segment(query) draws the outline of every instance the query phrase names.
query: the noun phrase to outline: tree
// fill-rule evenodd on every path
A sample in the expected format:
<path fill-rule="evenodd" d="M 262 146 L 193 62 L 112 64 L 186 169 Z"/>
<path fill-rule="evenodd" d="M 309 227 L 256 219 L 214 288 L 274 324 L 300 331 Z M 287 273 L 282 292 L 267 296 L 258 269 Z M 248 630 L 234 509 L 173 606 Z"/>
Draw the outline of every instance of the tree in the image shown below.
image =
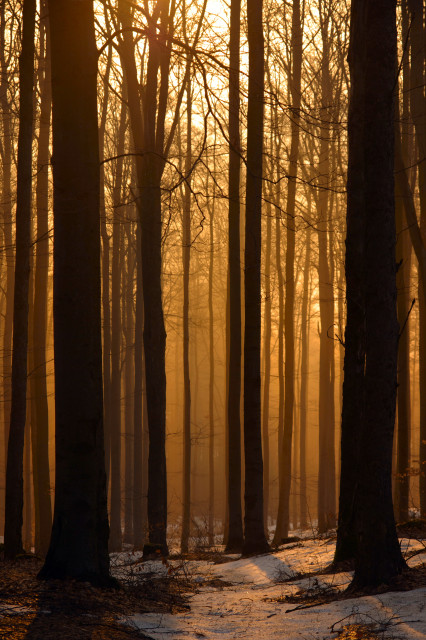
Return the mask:
<path fill-rule="evenodd" d="M 243 553 L 248 554 L 268 551 L 269 546 L 265 536 L 263 517 L 263 471 L 261 425 L 261 386 L 260 363 L 261 325 L 261 297 L 260 293 L 261 273 L 261 232 L 262 186 L 263 118 L 264 86 L 264 46 L 262 16 L 262 3 L 258 0 L 248 0 L 247 9 L 249 55 L 249 76 L 247 130 L 247 174 L 246 197 L 245 246 L 245 324 L 244 347 L 244 449 L 245 471 L 245 504 Z"/>
<path fill-rule="evenodd" d="M 289 520 L 289 505 L 291 482 L 293 425 L 295 362 L 294 333 L 294 317 L 295 285 L 294 270 L 296 230 L 295 226 L 296 194 L 300 132 L 301 79 L 303 39 L 299 0 L 295 0 L 293 4 L 292 21 L 292 72 L 290 81 L 292 102 L 291 141 L 287 205 L 287 236 L 285 277 L 286 283 L 285 326 L 285 382 L 284 405 L 284 427 L 280 455 L 280 463 L 281 467 L 279 501 L 277 520 L 277 526 L 274 538 L 274 543 L 279 544 L 282 538 L 288 536 Z"/>
<path fill-rule="evenodd" d="M 334 366 L 334 342 L 328 334 L 334 325 L 334 299 L 330 265 L 331 259 L 328 248 L 328 219 L 331 209 L 329 184 L 330 176 L 330 104 L 332 100 L 330 69 L 330 35 L 329 37 L 331 6 L 324 7 L 325 2 L 320 2 L 320 21 L 323 49 L 321 67 L 321 111 L 323 119 L 320 126 L 321 136 L 319 152 L 319 172 L 318 183 L 320 187 L 317 200 L 318 212 L 318 267 L 320 320 L 321 324 L 320 343 L 319 417 L 319 466 L 318 489 L 318 526 L 321 533 L 335 526 L 335 427 L 334 398 L 334 379 L 332 374 Z"/>
<path fill-rule="evenodd" d="M 226 542 L 226 552 L 241 551 L 243 540 L 243 533 L 241 499 L 241 434 L 240 411 L 241 377 L 241 276 L 240 253 L 240 148 L 239 85 L 240 55 L 240 0 L 231 0 L 230 26 L 229 109 L 229 167 L 228 182 L 229 194 L 228 227 L 229 301 L 228 325 L 229 343 L 227 404 L 228 435 L 228 485 L 227 489 L 228 511 L 228 534 Z"/>
<path fill-rule="evenodd" d="M 47 5 L 43 4 L 45 14 L 40 25 L 40 48 L 42 56 L 39 64 L 40 104 L 40 122 L 38 142 L 37 167 L 36 202 L 37 216 L 34 279 L 34 301 L 32 334 L 33 342 L 33 369 L 31 377 L 31 394 L 33 398 L 34 413 L 31 425 L 32 455 L 34 482 L 35 524 L 35 548 L 37 553 L 46 554 L 49 545 L 52 522 L 52 515 L 48 443 L 49 433 L 49 420 L 47 382 L 46 351 L 48 290 L 49 254 L 49 146 L 51 111 L 50 37 Z"/>
<path fill-rule="evenodd" d="M 54 331 L 56 450 L 56 485 L 54 517 L 50 547 L 40 577 L 45 579 L 71 577 L 102 585 L 109 584 L 108 527 L 103 429 L 102 371 L 100 297 L 99 153 L 97 113 L 97 53 L 95 41 L 93 5 L 91 0 L 49 0 L 51 34 L 53 129 L 54 229 Z"/>
<path fill-rule="evenodd" d="M 10 424 L 7 454 L 6 485 L 5 533 L 4 540 L 6 557 L 13 558 L 22 551 L 23 467 L 23 458 L 26 415 L 28 328 L 28 308 L 30 261 L 31 225 L 33 113 L 34 57 L 35 14 L 36 10 L 35 0 L 25 0 L 23 4 L 23 22 L 22 47 L 19 63 L 19 83 L 20 91 L 17 182 L 16 235 L 16 245 L 12 365 L 12 390 Z"/>
<path fill-rule="evenodd" d="M 121 388 L 121 331 L 120 302 L 122 298 L 121 284 L 122 258 L 122 242 L 123 228 L 121 213 L 123 178 L 123 157 L 125 141 L 126 121 L 126 108 L 123 102 L 120 115 L 117 143 L 117 160 L 115 164 L 113 183 L 113 205 L 114 209 L 112 241 L 111 282 L 111 398 L 110 402 L 111 414 L 110 434 L 111 444 L 110 456 L 111 464 L 110 472 L 111 486 L 110 538 L 109 544 L 110 551 L 120 551 L 122 544 L 121 515 Z"/>
<path fill-rule="evenodd" d="M 348 279 L 345 369 L 342 427 L 342 472 L 344 495 L 348 502 L 342 504 L 346 518 L 339 521 L 340 536 L 355 543 L 355 573 L 351 588 L 377 586 L 403 571 L 406 567 L 398 542 L 393 513 L 391 480 L 393 435 L 395 414 L 398 329 L 396 310 L 395 222 L 394 189 L 394 102 L 396 46 L 396 2 L 364 0 L 353 0 L 351 12 L 351 36 L 349 62 L 352 82 L 348 130 L 349 142 L 348 218 L 346 269 Z M 355 525 L 355 540 L 349 536 L 348 522 Z M 354 265 L 354 258 L 361 249 L 359 265 Z M 350 474 L 344 475 L 345 465 L 352 468 Z M 351 441 L 353 446 L 349 453 L 346 445 Z M 359 389 L 354 388 L 355 379 L 360 384 Z"/>
<path fill-rule="evenodd" d="M 184 192 L 182 227 L 182 255 L 183 277 L 183 341 L 182 348 L 184 397 L 183 430 L 183 500 L 181 543 L 181 551 L 187 553 L 190 533 L 191 497 L 191 390 L 189 364 L 189 283 L 191 248 L 191 182 L 190 178 L 192 163 L 192 101 L 190 76 L 188 77 L 186 89 L 187 101 L 187 125 L 185 171 L 186 176 Z"/>

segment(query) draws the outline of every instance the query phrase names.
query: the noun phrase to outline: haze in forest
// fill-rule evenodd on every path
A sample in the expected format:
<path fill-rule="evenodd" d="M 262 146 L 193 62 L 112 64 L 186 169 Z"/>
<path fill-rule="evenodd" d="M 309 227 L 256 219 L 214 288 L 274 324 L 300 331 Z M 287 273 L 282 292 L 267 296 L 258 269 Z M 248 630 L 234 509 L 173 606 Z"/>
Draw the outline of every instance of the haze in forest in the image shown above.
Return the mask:
<path fill-rule="evenodd" d="M 353 33 L 350 46 L 351 8 L 347 0 L 240 1 L 182 0 L 91 2 L 8 0 L 0 4 L 1 201 L 0 308 L 1 391 L 0 525 L 9 557 L 25 549 L 46 555 L 46 576 L 73 575 L 72 560 L 58 560 L 76 528 L 93 525 L 105 543 L 109 519 L 109 551 L 151 546 L 164 554 L 225 545 L 229 551 L 262 552 L 303 528 L 324 533 L 338 526 L 342 421 L 358 420 L 352 462 L 368 486 L 375 463 L 391 477 L 396 521 L 426 514 L 424 472 L 426 439 L 423 271 L 425 100 L 424 2 L 404 0 L 383 15 L 366 0 L 352 3 Z M 391 458 L 396 379 L 376 413 L 371 408 L 378 358 L 373 345 L 381 349 L 379 313 L 383 313 L 383 336 L 390 334 L 389 360 L 382 365 L 398 377 L 396 427 Z M 367 461 L 365 425 L 378 424 L 385 441 L 383 462 Z M 388 312 L 375 307 L 373 287 L 381 301 L 381 264 L 391 265 Z M 368 8 L 368 47 L 363 49 L 356 29 L 363 4 Z M 82 569 L 82 575 L 108 574 L 106 557 L 97 549 L 99 565 Z M 369 214 L 382 209 L 374 193 L 376 165 L 378 190 L 383 189 L 383 225 Z M 342 393 L 345 356 L 348 375 L 347 414 Z M 382 51 L 371 33 L 374 24 L 384 32 Z M 349 314 L 364 314 L 352 335 Z M 6 475 L 18 493 L 6 498 Z M 61 528 L 71 511 L 75 521 L 64 534 Z M 380 96 L 392 94 L 387 111 Z M 95 542 L 88 542 L 84 552 L 90 557 Z M 376 84 L 383 61 L 383 87 Z M 387 512 L 391 542 L 394 524 Z"/>

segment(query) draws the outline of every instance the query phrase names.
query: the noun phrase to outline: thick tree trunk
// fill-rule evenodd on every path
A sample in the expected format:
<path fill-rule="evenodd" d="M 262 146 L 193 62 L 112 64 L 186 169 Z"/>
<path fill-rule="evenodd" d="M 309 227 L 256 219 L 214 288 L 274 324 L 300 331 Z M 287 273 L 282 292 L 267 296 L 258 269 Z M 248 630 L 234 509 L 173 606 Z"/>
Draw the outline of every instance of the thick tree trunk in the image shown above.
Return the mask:
<path fill-rule="evenodd" d="M 229 211 L 228 215 L 229 285 L 229 310 L 228 321 L 229 349 L 227 403 L 228 435 L 228 485 L 227 489 L 228 505 L 228 534 L 226 540 L 226 552 L 241 551 L 243 540 L 241 493 L 241 435 L 240 412 L 241 380 L 241 275 L 240 252 L 240 155 L 239 99 L 240 41 L 240 0 L 231 0 L 230 55 L 229 88 L 229 137 L 230 141 L 229 154 Z"/>
<path fill-rule="evenodd" d="M 362 14 L 360 1 L 356 0 L 352 7 L 349 58 L 351 77 L 351 98 L 349 103 L 348 132 L 347 230 L 345 264 L 347 317 L 345 336 L 344 372 L 341 433 L 341 468 L 337 538 L 334 562 L 339 563 L 354 559 L 357 551 L 357 543 L 355 526 L 357 477 L 359 454 L 359 431 L 364 419 L 365 320 L 364 261 L 365 197 L 363 190 L 364 176 L 364 151 L 361 143 L 364 133 L 364 105 L 365 101 L 364 70 L 365 62 L 360 53 L 362 46 Z"/>
<path fill-rule="evenodd" d="M 264 85 L 264 47 L 262 19 L 262 2 L 258 0 L 247 0 L 247 11 L 249 62 L 248 112 L 247 121 L 247 173 L 246 196 L 245 257 L 245 323 L 244 346 L 244 438 L 245 490 L 244 539 L 243 552 L 247 554 L 267 551 L 269 546 L 265 536 L 263 517 L 263 469 L 261 431 L 261 386 L 260 363 L 261 319 L 261 232 L 262 186 L 263 120 Z"/>
<path fill-rule="evenodd" d="M 99 157 L 97 107 L 97 53 L 95 40 L 93 6 L 91 0 L 49 0 L 52 61 L 54 225 L 54 329 L 56 440 L 56 475 L 54 520 L 50 545 L 44 566 L 39 574 L 41 578 L 76 578 L 98 584 L 110 584 L 108 546 L 108 526 L 103 428 L 100 265 L 99 176 Z"/>
<path fill-rule="evenodd" d="M 357 548 L 355 562 L 355 572 L 352 587 L 377 586 L 403 571 L 406 567 L 397 538 L 393 512 L 391 479 L 392 467 L 392 449 L 395 414 L 398 331 L 396 312 L 395 221 L 394 194 L 394 100 L 396 45 L 396 3 L 385 0 L 359 0 L 353 3 L 352 36 L 355 40 L 350 67 L 363 76 L 361 115 L 363 126 L 362 136 L 358 141 L 362 163 L 364 207 L 365 214 L 363 275 L 365 302 L 365 338 L 364 411 L 360 432 L 359 472 L 357 482 L 356 516 Z M 349 127 L 349 137 L 355 132 Z"/>
<path fill-rule="evenodd" d="M 13 325 L 12 376 L 12 390 L 10 424 L 7 454 L 4 549 L 6 558 L 14 558 L 22 550 L 23 486 L 23 460 L 26 414 L 28 329 L 28 312 L 31 228 L 32 168 L 33 112 L 34 62 L 35 46 L 34 42 L 36 5 L 35 0 L 24 0 L 22 20 L 22 46 L 19 62 L 19 87 L 20 91 L 17 180 L 16 229 L 16 250 Z"/>

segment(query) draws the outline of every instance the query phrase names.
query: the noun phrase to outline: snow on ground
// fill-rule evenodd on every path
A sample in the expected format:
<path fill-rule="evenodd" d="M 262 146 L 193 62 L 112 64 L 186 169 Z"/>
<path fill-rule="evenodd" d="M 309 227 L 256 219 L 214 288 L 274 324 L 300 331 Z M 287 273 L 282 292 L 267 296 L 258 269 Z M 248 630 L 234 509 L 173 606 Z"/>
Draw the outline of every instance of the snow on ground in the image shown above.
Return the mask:
<path fill-rule="evenodd" d="M 322 640 L 335 638 L 346 624 L 374 624 L 381 637 L 405 640 L 426 639 L 426 588 L 405 592 L 394 592 L 297 609 L 297 605 L 282 601 L 283 597 L 302 589 L 320 590 L 330 584 L 344 589 L 352 578 L 349 573 L 303 578 L 285 584 L 281 581 L 299 574 L 316 572 L 331 562 L 334 552 L 334 541 L 317 539 L 299 541 L 276 553 L 241 559 L 222 564 L 203 562 L 172 562 L 177 574 L 181 572 L 193 578 L 199 585 L 198 591 L 189 598 L 190 611 L 174 614 L 136 614 L 122 621 L 143 631 L 145 635 L 153 640 L 194 640 L 202 638 L 209 640 L 227 640 L 242 638 L 249 640 Z M 164 574 L 166 567 L 159 561 L 137 564 L 140 573 L 152 576 L 158 572 Z M 420 542 L 404 540 L 402 545 L 404 552 L 425 548 Z M 120 562 L 117 561 L 117 573 L 123 572 L 131 558 L 120 554 Z M 426 560 L 425 554 L 417 555 L 409 561 L 410 566 Z M 223 580 L 225 586 L 221 585 L 218 579 Z"/>

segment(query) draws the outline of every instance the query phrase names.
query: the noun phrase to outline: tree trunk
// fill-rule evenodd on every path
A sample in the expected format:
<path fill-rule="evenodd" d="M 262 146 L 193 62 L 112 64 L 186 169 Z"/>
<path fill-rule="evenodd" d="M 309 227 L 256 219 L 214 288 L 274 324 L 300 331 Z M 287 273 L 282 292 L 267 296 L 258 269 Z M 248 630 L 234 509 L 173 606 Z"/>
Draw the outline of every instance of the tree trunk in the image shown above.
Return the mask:
<path fill-rule="evenodd" d="M 121 286 L 121 268 L 122 260 L 120 254 L 122 250 L 122 231 L 123 223 L 122 214 L 123 159 L 126 121 L 125 112 L 125 106 L 123 102 L 121 110 L 117 146 L 117 158 L 114 175 L 113 198 L 113 208 L 114 212 L 113 221 L 112 247 L 111 284 L 111 470 L 110 475 L 111 485 L 110 532 L 109 547 L 110 551 L 120 551 L 122 546 L 121 511 L 121 384 L 121 308 L 122 295 Z"/>
<path fill-rule="evenodd" d="M 260 364 L 261 316 L 261 232 L 262 186 L 263 118 L 264 86 L 264 47 L 262 17 L 262 2 L 258 0 L 247 0 L 247 11 L 249 62 L 248 112 L 247 121 L 247 173 L 246 196 L 245 257 L 245 323 L 244 346 L 244 449 L 245 475 L 244 554 L 266 552 L 269 548 L 265 535 L 263 517 L 263 471 L 261 429 L 261 387 Z"/>
<path fill-rule="evenodd" d="M 295 364 L 294 327 L 295 282 L 294 275 L 295 245 L 296 230 L 295 226 L 296 194 L 300 132 L 299 126 L 301 94 L 302 47 L 303 41 L 300 11 L 300 0 L 295 0 L 293 4 L 292 25 L 292 40 L 293 64 L 291 80 L 292 107 L 291 134 L 291 144 L 288 176 L 287 221 L 286 225 L 287 231 L 286 259 L 285 276 L 286 281 L 285 324 L 285 348 L 284 429 L 280 452 L 280 480 L 277 525 L 274 537 L 274 543 L 279 544 L 282 538 L 288 537 L 290 506 L 290 494 L 292 471 L 292 454 Z"/>
<path fill-rule="evenodd" d="M 37 165 L 36 206 L 37 216 L 36 245 L 34 284 L 34 309 L 32 337 L 33 341 L 33 371 L 31 377 L 32 394 L 34 399 L 34 413 L 31 425 L 35 506 L 36 552 L 45 556 L 49 545 L 52 522 L 52 514 L 48 444 L 49 438 L 49 423 L 46 357 L 47 319 L 49 262 L 49 223 L 48 219 L 49 205 L 49 146 L 51 102 L 50 51 L 50 39 L 47 14 L 45 15 L 41 41 L 45 41 L 45 49 L 42 65 L 40 69 L 40 87 L 41 97 Z"/>
<path fill-rule="evenodd" d="M 302 530 L 307 528 L 308 524 L 308 500 L 306 476 L 306 444 L 308 404 L 309 364 L 309 326 L 310 322 L 309 313 L 310 306 L 309 301 L 310 289 L 309 282 L 310 278 L 311 252 L 311 227 L 308 226 L 307 231 L 305 255 L 303 289 L 302 311 L 301 324 L 301 356 L 300 379 L 300 443 L 299 456 L 300 478 L 300 526 Z M 310 197 L 307 204 L 310 209 Z"/>
<path fill-rule="evenodd" d="M 39 577 L 46 579 L 71 577 L 101 585 L 110 584 L 108 546 L 108 526 L 103 428 L 101 324 L 99 187 L 99 155 L 97 109 L 97 53 L 95 39 L 93 6 L 91 1 L 49 0 L 52 62 L 54 218 L 54 329 L 56 440 L 56 475 L 54 519 L 49 550 Z"/>
<path fill-rule="evenodd" d="M 12 140 L 11 105 L 8 93 L 10 83 L 5 41 L 6 29 L 6 22 L 5 11 L 6 3 L 2 2 L 0 6 L 0 98 L 2 115 L 4 158 L 2 165 L 2 198 L 1 202 L 6 265 L 6 303 L 3 342 L 3 363 L 2 367 L 3 381 L 3 406 L 4 428 L 4 458 L 6 467 L 9 427 L 11 408 L 11 382 L 12 352 L 14 283 L 14 244 L 12 234 L 13 225 L 11 176 L 12 162 Z M 4 517 L 4 504 L 3 502 L 1 516 Z"/>
<path fill-rule="evenodd" d="M 262 428 L 263 454 L 264 458 L 263 475 L 264 497 L 264 511 L 265 533 L 267 540 L 269 536 L 268 525 L 269 489 L 269 478 L 270 472 L 269 457 L 269 415 L 270 393 L 271 365 L 271 309 L 272 305 L 271 296 L 271 280 L 270 275 L 271 255 L 272 233 L 272 214 L 270 202 L 267 207 L 266 228 L 266 238 L 265 257 L 264 280 L 265 291 L 264 314 L 263 348 L 264 368 L 263 393 Z"/>
<path fill-rule="evenodd" d="M 409 519 L 410 465 L 411 416 L 410 406 L 410 323 L 408 317 L 410 310 L 409 290 L 410 284 L 411 251 L 412 247 L 405 226 L 403 195 L 396 180 L 395 199 L 396 223 L 396 230 L 398 241 L 396 245 L 396 261 L 399 266 L 397 273 L 397 311 L 400 333 L 398 347 L 398 375 L 397 408 L 398 421 L 397 430 L 397 457 L 395 491 L 395 516 L 398 522 L 405 522 Z M 395 124 L 395 136 L 401 136 L 399 121 L 399 109 L 397 105 Z"/>
<path fill-rule="evenodd" d="M 124 418 L 125 456 L 124 531 L 124 541 L 128 544 L 133 544 L 134 539 L 133 524 L 133 503 L 134 490 L 133 486 L 134 476 L 133 466 L 134 456 L 134 389 L 135 375 L 134 366 L 135 362 L 134 351 L 134 337 L 135 333 L 134 322 L 134 283 L 135 261 L 135 250 L 133 242 L 133 223 L 129 220 L 125 224 L 127 239 L 127 263 L 123 272 L 123 283 L 125 287 L 124 303 L 126 311 L 125 334 L 125 407 Z M 129 206 L 126 215 L 130 215 Z"/>
<path fill-rule="evenodd" d="M 143 371 L 144 367 L 143 354 L 143 301 L 142 282 L 141 249 L 141 232 L 139 220 L 137 221 L 136 242 L 136 295 L 135 318 L 135 348 L 134 353 L 135 361 L 134 422 L 133 495 L 133 523 L 134 545 L 135 550 L 141 550 L 145 541 L 146 515 L 146 485 L 144 485 L 145 467 L 143 453 L 143 418 L 146 412 L 143 405 Z"/>
<path fill-rule="evenodd" d="M 321 327 L 320 340 L 319 417 L 319 466 L 318 489 L 318 526 L 320 534 L 335 526 L 336 521 L 335 488 L 335 435 L 334 412 L 334 390 L 332 376 L 334 353 L 333 331 L 334 327 L 334 304 L 333 283 L 331 279 L 327 238 L 328 234 L 328 219 L 330 215 L 331 205 L 329 195 L 330 165 L 330 145 L 329 141 L 331 129 L 329 121 L 331 116 L 329 106 L 332 100 L 331 81 L 329 66 L 329 39 L 328 30 L 331 16 L 320 14 L 323 48 L 321 79 L 321 93 L 322 117 L 319 159 L 319 181 L 320 188 L 318 196 L 318 248 L 319 254 L 318 265 L 320 318 Z"/>
<path fill-rule="evenodd" d="M 418 170 L 418 186 L 420 198 L 420 229 L 424 245 L 426 233 L 426 128 L 425 69 L 425 58 L 426 52 L 424 44 L 425 33 L 424 20 L 424 3 L 420 0 L 407 0 L 411 18 L 410 35 L 411 54 L 410 77 L 410 106 L 411 116 L 414 124 L 419 155 Z M 420 406 L 420 453 L 419 460 L 421 472 L 420 477 L 420 505 L 421 517 L 426 517 L 426 390 L 426 306 L 424 294 L 425 286 L 423 275 L 421 274 L 422 290 L 419 295 L 419 368 Z"/>
<path fill-rule="evenodd" d="M 36 10 L 35 0 L 24 0 L 22 20 L 22 47 L 19 62 L 19 87 L 20 91 L 19 112 L 16 224 L 16 249 L 13 324 L 12 370 L 12 393 L 9 435 L 7 452 L 4 550 L 6 558 L 13 558 L 22 551 L 23 485 L 23 460 L 26 414 L 28 330 L 28 309 L 31 235 L 33 110 L 35 16 Z"/>
<path fill-rule="evenodd" d="M 365 307 L 365 369 L 363 385 L 364 413 L 360 430 L 360 450 L 356 502 L 356 522 L 357 544 L 354 579 L 351 588 L 381 585 L 406 568 L 397 538 L 393 512 L 391 479 L 392 465 L 392 449 L 395 413 L 398 327 L 396 314 L 395 219 L 394 196 L 394 102 L 396 43 L 396 3 L 383 0 L 360 0 L 352 4 L 352 48 L 350 60 L 351 72 L 362 79 L 362 87 L 352 86 L 352 99 L 356 101 L 359 88 L 362 98 L 360 116 L 362 120 L 362 136 L 357 140 L 352 139 L 355 132 L 349 125 L 349 135 L 353 143 L 361 147 L 359 151 L 361 164 L 358 168 L 363 178 L 362 196 L 364 229 L 363 281 Z M 352 195 L 352 182 L 348 197 Z"/>
<path fill-rule="evenodd" d="M 226 541 L 226 552 L 241 552 L 243 540 L 241 493 L 241 435 L 240 412 L 241 380 L 241 275 L 240 252 L 240 128 L 239 104 L 240 40 L 240 0 L 231 0 L 229 95 L 229 172 L 228 181 L 229 189 L 228 232 L 229 270 L 229 314 L 228 318 L 229 348 L 227 406 L 228 430 L 228 533 Z"/>
<path fill-rule="evenodd" d="M 126 77 L 131 124 L 136 157 L 136 169 L 138 184 L 137 207 L 142 227 L 141 242 L 142 271 L 144 304 L 144 331 L 143 338 L 146 374 L 146 389 L 149 435 L 148 486 L 148 505 L 149 539 L 151 543 L 161 545 L 164 554 L 168 553 L 166 540 L 167 522 L 167 489 L 165 443 L 166 384 L 165 359 L 166 335 L 163 316 L 161 275 L 162 269 L 161 177 L 164 166 L 163 137 L 156 138 L 156 132 L 163 131 L 165 113 L 158 113 L 157 78 L 162 56 L 167 55 L 153 34 L 149 38 L 149 53 L 146 75 L 144 108 L 142 117 L 132 35 L 130 31 L 125 31 L 120 52 Z M 126 28 L 131 26 L 130 10 L 120 3 L 119 8 L 121 22 Z M 167 81 L 162 72 L 162 80 Z"/>
<path fill-rule="evenodd" d="M 183 374 L 184 396 L 183 431 L 183 503 L 181 545 L 181 552 L 187 552 L 189 543 L 191 510 L 191 395 L 189 361 L 189 285 L 191 238 L 191 183 L 190 178 L 192 159 L 192 108 L 191 83 L 188 78 L 186 93 L 187 97 L 187 128 L 185 172 L 186 177 L 184 189 L 184 195 L 182 229 L 183 296 Z"/>
<path fill-rule="evenodd" d="M 211 196 L 212 200 L 209 210 L 210 215 L 209 260 L 208 293 L 209 319 L 209 495 L 208 518 L 208 536 L 209 546 L 214 546 L 215 499 L 215 424 L 214 401 L 215 371 L 214 330 L 213 288 L 214 272 L 214 246 L 215 238 L 214 234 L 215 212 L 215 191 L 213 182 L 212 192 Z M 213 171 L 214 179 L 216 179 L 216 155 L 214 155 L 213 166 Z M 216 128 L 215 130 L 215 143 L 216 141 Z M 209 192 L 206 197 L 209 198 Z"/>
<path fill-rule="evenodd" d="M 101 275 L 102 295 L 103 345 L 103 382 L 105 462 L 107 477 L 107 489 L 109 485 L 111 437 L 111 417 L 112 413 L 111 402 L 111 319 L 110 296 L 110 237 L 107 230 L 107 219 L 105 201 L 105 174 L 104 155 L 106 123 L 108 108 L 109 80 L 112 58 L 112 47 L 110 47 L 108 54 L 104 79 L 104 88 L 102 110 L 100 121 L 99 134 L 100 159 L 101 163 L 100 178 L 100 206 L 102 249 L 102 271 Z"/>

